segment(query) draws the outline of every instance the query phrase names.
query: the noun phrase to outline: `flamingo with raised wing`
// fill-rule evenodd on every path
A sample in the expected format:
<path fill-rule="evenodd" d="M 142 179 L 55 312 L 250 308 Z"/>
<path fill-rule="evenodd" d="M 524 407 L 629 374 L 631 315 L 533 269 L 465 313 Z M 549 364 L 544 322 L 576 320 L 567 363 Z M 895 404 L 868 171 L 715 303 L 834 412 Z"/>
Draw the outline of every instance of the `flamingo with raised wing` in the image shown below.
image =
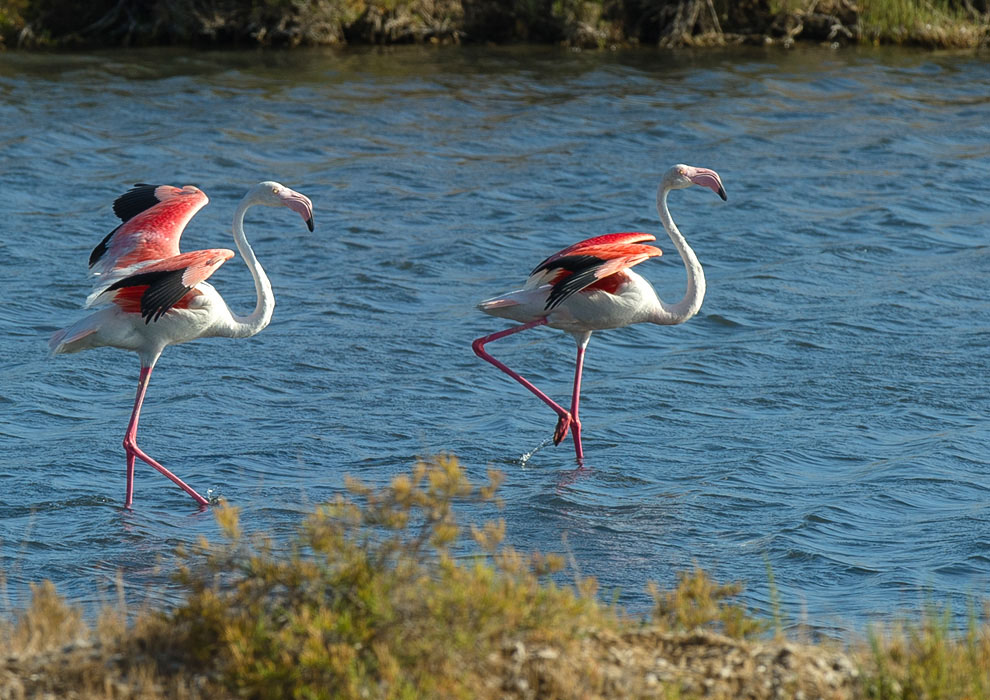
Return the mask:
<path fill-rule="evenodd" d="M 657 207 L 663 226 L 682 258 L 687 272 L 687 290 L 680 302 L 668 304 L 660 300 L 651 284 L 630 268 L 662 253 L 659 249 L 643 242 L 656 240 L 652 234 L 635 232 L 609 234 L 581 241 L 549 257 L 534 268 L 522 289 L 481 302 L 477 308 L 488 314 L 517 321 L 523 324 L 474 340 L 474 352 L 516 380 L 549 406 L 559 416 L 553 439 L 556 446 L 572 431 L 577 461 L 583 461 L 579 412 L 580 388 L 585 350 L 593 331 L 617 328 L 644 322 L 666 325 L 683 323 L 695 315 L 701 307 L 706 289 L 704 273 L 696 255 L 674 223 L 667 205 L 669 191 L 697 185 L 709 188 L 726 201 L 726 194 L 719 175 L 713 170 L 677 164 L 664 173 L 657 191 Z M 523 377 L 485 351 L 486 343 L 526 330 L 544 325 L 570 333 L 578 346 L 570 411 L 565 409 Z"/>
<path fill-rule="evenodd" d="M 204 281 L 235 253 L 228 249 L 213 249 L 179 253 L 179 239 L 187 223 L 209 200 L 203 192 L 194 186 L 177 187 L 139 184 L 114 201 L 113 211 L 123 222 L 98 244 L 89 258 L 89 268 L 99 277 L 85 307 L 106 306 L 53 335 L 48 344 L 53 354 L 69 353 L 106 346 L 137 352 L 141 366 L 135 402 L 123 442 L 127 463 L 125 508 L 132 507 L 135 461 L 138 457 L 178 485 L 202 507 L 209 501 L 139 448 L 136 437 L 140 412 L 153 368 L 165 347 L 204 337 L 249 337 L 259 332 L 269 324 L 275 304 L 271 285 L 244 234 L 243 223 L 246 211 L 254 205 L 285 206 L 301 215 L 311 232 L 314 228 L 312 203 L 307 197 L 278 183 L 269 181 L 254 186 L 243 198 L 234 213 L 233 232 L 235 243 L 254 279 L 257 297 L 255 310 L 245 318 L 235 315 L 212 286 Z"/>

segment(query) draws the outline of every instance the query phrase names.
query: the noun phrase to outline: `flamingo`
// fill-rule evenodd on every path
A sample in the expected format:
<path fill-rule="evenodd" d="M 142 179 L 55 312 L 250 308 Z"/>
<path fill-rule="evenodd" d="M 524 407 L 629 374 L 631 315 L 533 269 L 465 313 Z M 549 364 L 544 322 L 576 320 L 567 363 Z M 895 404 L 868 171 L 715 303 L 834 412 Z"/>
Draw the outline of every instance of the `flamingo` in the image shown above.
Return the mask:
<path fill-rule="evenodd" d="M 140 412 L 154 366 L 165 347 L 204 337 L 244 338 L 255 335 L 269 324 L 275 304 L 271 285 L 246 238 L 243 227 L 245 212 L 254 205 L 285 206 L 301 215 L 310 231 L 314 231 L 312 204 L 307 197 L 276 182 L 266 181 L 253 186 L 239 203 L 233 218 L 233 238 L 254 279 L 258 299 L 254 311 L 246 317 L 235 316 L 216 289 L 204 281 L 235 253 L 228 249 L 211 249 L 179 253 L 179 239 L 187 223 L 210 200 L 197 187 L 138 184 L 114 201 L 113 210 L 123 223 L 108 234 L 93 251 L 88 261 L 91 272 L 99 276 L 85 307 L 107 306 L 52 335 L 48 345 L 53 355 L 107 346 L 136 352 L 141 363 L 135 402 L 123 441 L 127 463 L 125 509 L 132 507 L 135 458 L 142 460 L 175 483 L 204 508 L 209 501 L 139 448 L 136 437 Z"/>
<path fill-rule="evenodd" d="M 643 242 L 656 240 L 653 234 L 638 232 L 614 233 L 583 240 L 548 257 L 534 268 L 523 288 L 482 302 L 477 307 L 487 314 L 520 322 L 517 326 L 475 339 L 472 346 L 475 353 L 517 381 L 550 407 L 559 417 L 553 437 L 554 444 L 559 445 L 571 430 L 578 463 L 584 462 L 578 407 L 585 350 L 592 332 L 646 322 L 664 325 L 681 324 L 695 315 L 701 307 L 706 289 L 704 273 L 696 255 L 674 223 L 667 206 L 669 191 L 697 185 L 709 188 L 726 201 L 726 194 L 719 175 L 713 170 L 679 164 L 672 167 L 663 175 L 657 191 L 657 207 L 663 226 L 682 258 L 687 272 L 687 290 L 681 301 L 671 305 L 661 301 L 650 283 L 630 268 L 662 253 L 659 249 Z M 544 325 L 570 334 L 576 342 L 577 354 L 570 410 L 563 408 L 529 381 L 484 350 L 487 343 L 526 330 Z"/>

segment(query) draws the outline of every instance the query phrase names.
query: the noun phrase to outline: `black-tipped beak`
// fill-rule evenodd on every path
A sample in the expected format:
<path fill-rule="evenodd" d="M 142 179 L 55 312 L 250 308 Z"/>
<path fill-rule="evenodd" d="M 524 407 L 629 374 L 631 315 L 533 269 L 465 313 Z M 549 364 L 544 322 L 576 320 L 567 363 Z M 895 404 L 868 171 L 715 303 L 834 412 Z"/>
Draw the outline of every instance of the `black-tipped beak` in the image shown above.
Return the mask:
<path fill-rule="evenodd" d="M 721 198 L 723 201 L 727 201 L 727 196 L 724 187 L 720 186 L 717 193 Z"/>
<path fill-rule="evenodd" d="M 304 220 L 310 232 L 314 231 L 313 210 L 312 202 L 306 196 L 288 188 L 282 187 L 279 193 L 281 199 L 281 203 L 299 214 Z"/>
<path fill-rule="evenodd" d="M 309 217 L 305 222 L 310 232 L 314 232 L 314 221 L 313 217 Z M 724 196 L 723 194 L 723 198 L 724 200 Z"/>

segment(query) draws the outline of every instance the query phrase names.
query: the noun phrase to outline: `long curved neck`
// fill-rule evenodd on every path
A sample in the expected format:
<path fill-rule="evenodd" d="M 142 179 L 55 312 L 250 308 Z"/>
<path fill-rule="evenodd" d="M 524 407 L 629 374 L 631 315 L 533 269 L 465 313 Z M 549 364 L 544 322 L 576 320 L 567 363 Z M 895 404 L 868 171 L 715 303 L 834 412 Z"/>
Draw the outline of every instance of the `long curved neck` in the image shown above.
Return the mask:
<path fill-rule="evenodd" d="M 657 193 L 657 207 L 663 226 L 684 262 L 687 274 L 687 287 L 684 297 L 674 305 L 661 302 L 653 322 L 665 325 L 683 323 L 692 317 L 700 310 L 706 290 L 706 281 L 700 262 L 671 217 L 667 204 L 667 197 L 670 189 L 661 183 Z"/>
<path fill-rule="evenodd" d="M 245 213 L 254 203 L 243 199 L 235 213 L 232 227 L 235 244 L 248 267 L 254 280 L 257 296 L 257 301 L 254 311 L 248 316 L 242 317 L 232 313 L 232 323 L 230 329 L 230 337 L 247 337 L 258 333 L 269 324 L 274 310 L 275 300 L 270 282 L 253 251 L 245 235 L 243 226 Z"/>

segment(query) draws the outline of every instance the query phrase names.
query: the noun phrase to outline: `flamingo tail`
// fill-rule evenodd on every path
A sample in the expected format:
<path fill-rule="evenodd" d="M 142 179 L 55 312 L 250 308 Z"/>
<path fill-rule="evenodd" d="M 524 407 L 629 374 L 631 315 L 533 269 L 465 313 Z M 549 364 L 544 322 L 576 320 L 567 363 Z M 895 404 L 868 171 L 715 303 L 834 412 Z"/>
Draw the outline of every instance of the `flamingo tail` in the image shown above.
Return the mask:
<path fill-rule="evenodd" d="M 97 339 L 91 337 L 98 332 L 104 322 L 104 313 L 99 312 L 83 318 L 71 325 L 54 333 L 50 339 L 48 345 L 51 355 L 73 353 L 98 346 L 93 341 Z"/>

